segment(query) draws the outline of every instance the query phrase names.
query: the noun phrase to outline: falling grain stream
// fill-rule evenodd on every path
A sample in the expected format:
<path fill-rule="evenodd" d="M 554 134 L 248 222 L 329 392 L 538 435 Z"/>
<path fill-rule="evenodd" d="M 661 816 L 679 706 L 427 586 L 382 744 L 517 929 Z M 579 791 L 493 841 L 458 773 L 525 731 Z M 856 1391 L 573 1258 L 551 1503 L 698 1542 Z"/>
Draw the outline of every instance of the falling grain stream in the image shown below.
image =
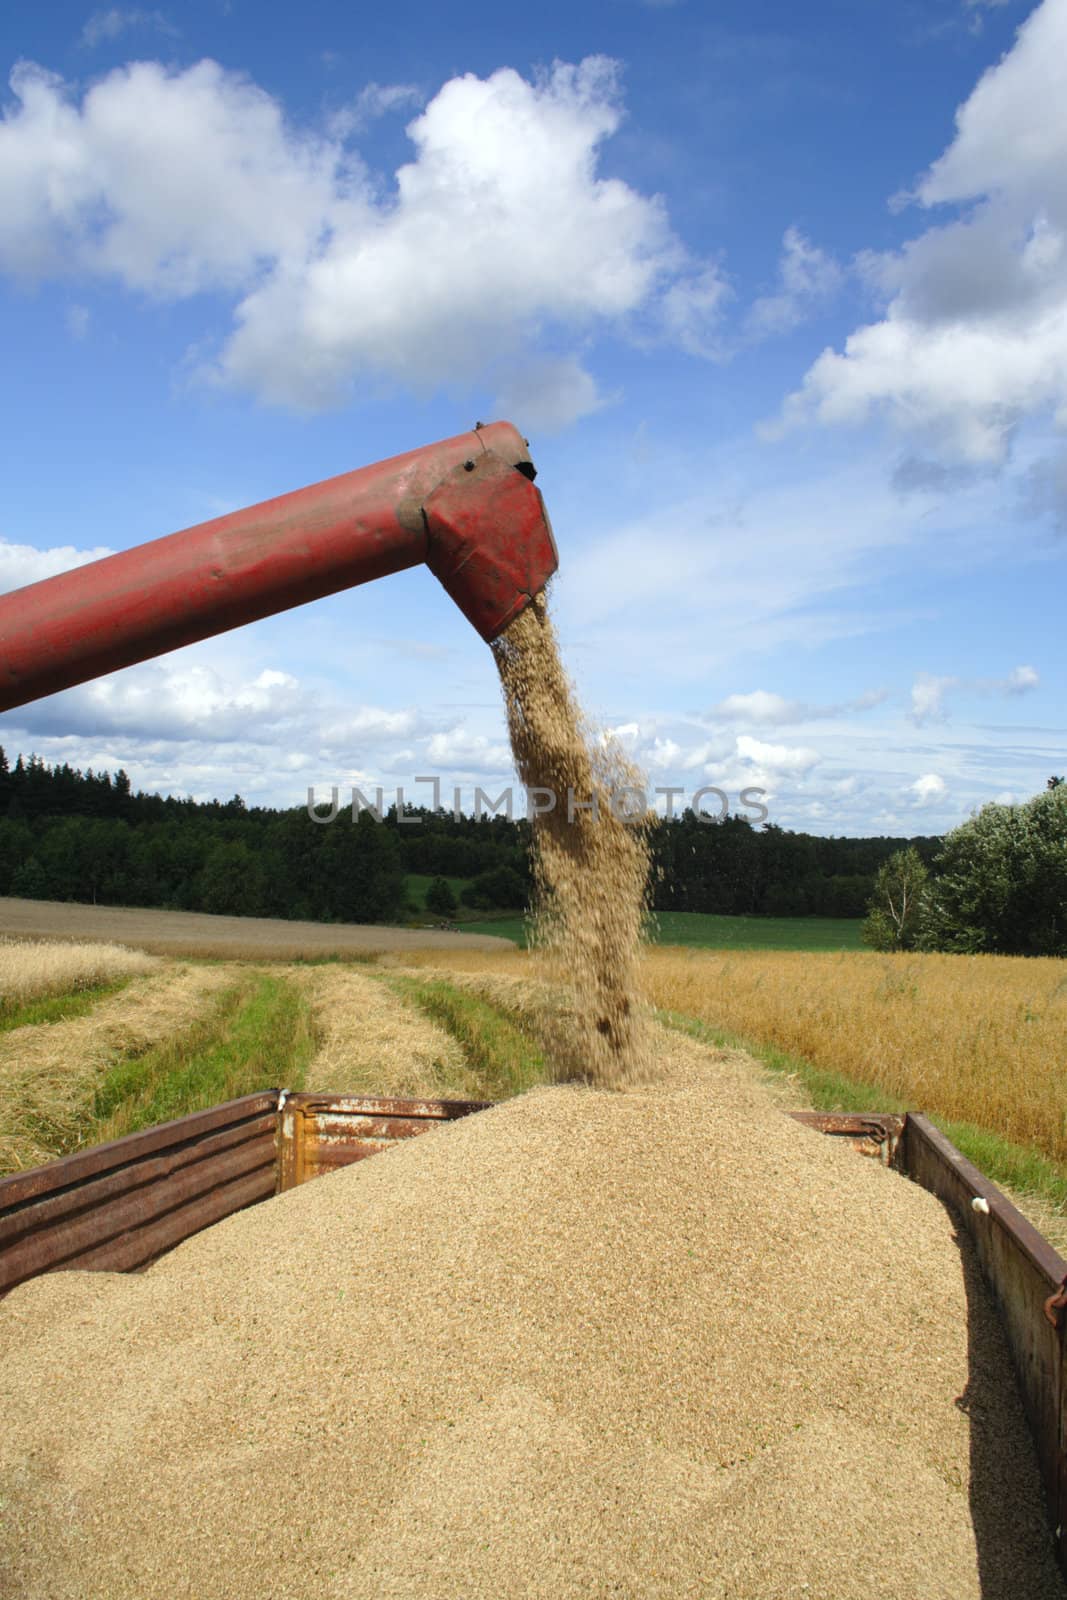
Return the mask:
<path fill-rule="evenodd" d="M 493 647 L 504 691 L 512 750 L 520 777 L 538 804 L 533 823 L 534 871 L 540 901 L 535 938 L 557 976 L 573 993 L 573 1010 L 555 1030 L 553 1053 L 559 1075 L 617 1089 L 638 1080 L 647 1069 L 647 1038 L 634 1002 L 637 962 L 649 863 L 643 815 L 626 820 L 626 802 L 643 791 L 643 779 L 613 742 L 598 740 L 584 722 L 563 667 L 544 593 L 515 620 Z"/>

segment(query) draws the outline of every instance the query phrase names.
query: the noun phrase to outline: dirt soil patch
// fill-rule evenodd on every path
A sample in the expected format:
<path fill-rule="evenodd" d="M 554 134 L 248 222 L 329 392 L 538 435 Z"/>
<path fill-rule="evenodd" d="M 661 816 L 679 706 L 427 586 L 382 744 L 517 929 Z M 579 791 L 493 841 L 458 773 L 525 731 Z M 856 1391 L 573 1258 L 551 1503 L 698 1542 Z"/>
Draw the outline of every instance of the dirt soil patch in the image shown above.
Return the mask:
<path fill-rule="evenodd" d="M 323 955 L 455 948 L 493 950 L 513 948 L 508 940 L 485 935 L 466 935 L 438 929 L 401 929 L 376 925 L 330 924 L 77 904 L 0 898 L 0 935 L 22 938 L 93 939 L 136 945 L 139 949 L 161 954 L 216 956 L 224 959 L 291 960 Z"/>

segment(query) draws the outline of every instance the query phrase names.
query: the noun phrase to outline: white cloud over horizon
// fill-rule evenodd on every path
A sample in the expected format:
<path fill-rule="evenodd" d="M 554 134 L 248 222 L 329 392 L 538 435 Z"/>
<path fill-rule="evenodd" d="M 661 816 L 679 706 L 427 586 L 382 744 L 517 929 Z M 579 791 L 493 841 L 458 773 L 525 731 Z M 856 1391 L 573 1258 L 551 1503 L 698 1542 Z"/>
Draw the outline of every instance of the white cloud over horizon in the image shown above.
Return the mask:
<path fill-rule="evenodd" d="M 948 788 L 941 776 L 932 772 L 922 775 L 909 786 L 909 792 L 914 798 L 914 803 L 921 807 L 928 807 L 944 800 L 948 792 Z"/>
<path fill-rule="evenodd" d="M 923 672 L 918 673 L 911 689 L 911 719 L 917 727 L 932 722 L 944 722 L 947 717 L 946 697 L 952 690 L 971 691 L 983 695 L 1018 697 L 1036 689 L 1041 682 L 1039 672 L 1031 665 L 1021 665 L 1014 668 L 1004 677 L 987 677 L 968 679 L 952 675 L 940 676 Z"/>
<path fill-rule="evenodd" d="M 883 319 L 854 330 L 841 350 L 825 349 L 782 409 L 782 423 L 859 424 L 878 411 L 904 432 L 918 432 L 930 454 L 950 462 L 1000 465 L 1007 459 L 1017 432 L 1027 419 L 1051 415 L 1060 429 L 1067 425 L 1067 196 L 1062 177 L 1067 161 L 1067 96 L 1063 95 L 1062 62 L 1067 56 L 1067 0 L 1044 0 L 1021 25 L 1012 50 L 986 72 L 956 115 L 956 137 L 899 204 L 957 211 L 953 219 L 937 222 L 896 251 L 863 253 L 857 262 L 871 290 L 886 305 Z"/>

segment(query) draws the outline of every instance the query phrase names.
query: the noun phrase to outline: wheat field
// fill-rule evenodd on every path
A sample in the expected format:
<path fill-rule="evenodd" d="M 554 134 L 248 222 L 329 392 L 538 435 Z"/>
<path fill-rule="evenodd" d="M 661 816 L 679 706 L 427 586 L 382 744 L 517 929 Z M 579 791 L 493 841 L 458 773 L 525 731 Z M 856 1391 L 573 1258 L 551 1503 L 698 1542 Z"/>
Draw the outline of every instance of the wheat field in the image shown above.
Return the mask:
<path fill-rule="evenodd" d="M 749 951 L 732 953 L 661 948 L 647 951 L 642 969 L 645 994 L 653 1004 L 795 1054 L 822 1068 L 880 1089 L 909 1108 L 992 1129 L 1011 1141 L 1033 1145 L 1052 1160 L 1067 1163 L 1067 961 L 993 956 L 842 954 Z"/>
<path fill-rule="evenodd" d="M 88 989 L 152 970 L 157 964 L 153 957 L 140 950 L 109 943 L 53 943 L 19 939 L 0 943 L 0 1012 L 7 1012 L 36 999 Z"/>

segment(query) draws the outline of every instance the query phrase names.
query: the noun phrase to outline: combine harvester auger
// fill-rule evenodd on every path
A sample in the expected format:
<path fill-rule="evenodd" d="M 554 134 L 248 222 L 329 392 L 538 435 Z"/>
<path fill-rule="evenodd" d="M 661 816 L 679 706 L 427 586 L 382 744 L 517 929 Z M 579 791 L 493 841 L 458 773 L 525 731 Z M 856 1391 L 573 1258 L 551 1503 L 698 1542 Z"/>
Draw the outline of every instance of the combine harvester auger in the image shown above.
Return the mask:
<path fill-rule="evenodd" d="M 0 712 L 129 665 L 334 593 L 425 562 L 484 640 L 495 639 L 543 588 L 559 564 L 556 549 L 525 441 L 510 423 L 498 422 L 224 516 L 21 589 L 0 598 Z"/>

